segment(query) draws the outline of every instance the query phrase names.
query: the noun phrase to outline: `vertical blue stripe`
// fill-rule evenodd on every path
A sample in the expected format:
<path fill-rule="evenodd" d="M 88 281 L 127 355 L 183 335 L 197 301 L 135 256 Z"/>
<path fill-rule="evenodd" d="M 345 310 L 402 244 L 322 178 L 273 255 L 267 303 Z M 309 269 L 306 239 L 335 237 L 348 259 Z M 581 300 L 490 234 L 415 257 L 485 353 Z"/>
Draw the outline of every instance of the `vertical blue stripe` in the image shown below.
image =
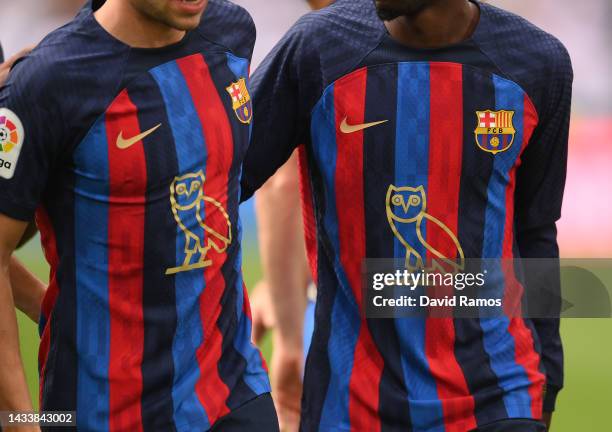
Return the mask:
<path fill-rule="evenodd" d="M 236 56 L 228 52 L 226 55 L 227 61 L 228 66 L 236 78 L 236 79 L 243 78 L 248 78 L 248 70 L 249 64 L 248 60 Z"/>
<path fill-rule="evenodd" d="M 200 376 L 199 365 L 196 356 L 196 351 L 203 341 L 203 332 L 200 311 L 199 298 L 205 287 L 205 281 L 202 271 L 187 271 L 175 274 L 177 321 L 176 334 L 172 347 L 175 373 L 172 393 L 174 405 L 174 419 L 179 432 L 206 429 L 211 426 L 208 417 L 195 392 L 195 386 Z M 160 66 L 151 71 L 152 75 L 159 87 L 165 103 L 177 153 L 179 175 L 197 172 L 204 166 L 207 155 L 202 126 L 185 80 L 178 66 L 174 61 Z M 180 266 L 185 258 L 185 236 L 177 224 L 176 265 Z M 193 214 L 194 221 L 183 221 L 187 227 L 198 226 Z"/>
<path fill-rule="evenodd" d="M 241 268 L 242 258 L 242 249 L 240 249 L 237 260 L 235 262 L 235 270 L 239 276 L 236 282 L 237 297 L 236 306 L 236 316 L 240 317 L 241 321 L 238 326 L 234 341 L 234 347 L 244 358 L 246 362 L 246 369 L 243 377 L 246 383 L 255 394 L 262 394 L 270 391 L 269 381 L 267 379 L 261 380 L 262 374 L 265 374 L 259 350 L 251 343 L 252 322 L 243 311 L 244 306 L 243 281 L 243 277 Z M 234 75 L 236 80 L 240 78 L 248 79 L 249 69 L 249 64 L 248 60 L 236 56 L 228 52 L 226 56 L 228 66 Z M 238 239 L 242 240 L 242 224 L 239 216 L 238 219 Z M 252 129 L 252 121 L 249 125 L 250 133 Z M 240 177 L 242 177 L 242 169 L 240 169 Z"/>
<path fill-rule="evenodd" d="M 430 92 L 430 82 L 429 63 L 403 63 L 398 66 L 397 124 L 395 153 L 395 184 L 397 188 L 407 187 L 414 188 L 422 187 L 427 195 L 429 166 Z M 415 430 L 426 430 L 430 432 L 444 432 L 442 404 L 439 400 L 435 380 L 431 374 L 425 352 L 425 318 L 401 318 L 395 320 L 401 351 L 401 358 L 404 377 L 407 387 L 412 424 Z M 415 223 L 396 223 L 396 227 L 407 243 L 416 250 L 426 260 L 426 250 L 417 237 Z M 394 250 L 394 258 L 405 259 L 406 247 L 395 237 Z M 425 220 L 421 226 L 422 235 L 426 239 L 426 225 Z M 404 198 L 415 193 L 420 196 L 420 192 L 404 192 Z"/>
<path fill-rule="evenodd" d="M 77 172 L 75 176 L 75 250 L 79 250 L 78 245 L 88 244 L 87 254 L 79 253 L 75 255 L 76 290 L 77 342 L 78 363 L 77 380 L 77 424 L 79 429 L 97 431 L 107 430 L 110 411 L 108 372 L 110 352 L 110 320 L 108 286 L 108 230 L 109 166 L 105 117 L 101 116 L 96 122 L 88 134 L 76 149 L 74 156 Z"/>
<path fill-rule="evenodd" d="M 320 425 L 321 429 L 332 427 L 340 429 L 350 428 L 349 409 L 349 385 L 353 367 L 355 347 L 360 329 L 360 314 L 347 278 L 340 262 L 340 247 L 338 221 L 336 204 L 335 175 L 337 159 L 336 134 L 334 99 L 335 87 L 330 87 L 313 112 L 312 125 L 312 137 L 315 144 L 314 154 L 323 175 L 325 195 L 325 211 L 323 227 L 332 247 L 335 261 L 334 266 L 340 282 L 332 308 L 330 336 L 328 342 L 328 351 L 331 373 L 321 417 Z"/>
<path fill-rule="evenodd" d="M 251 340 L 252 327 L 252 323 L 248 316 L 243 312 L 244 304 L 243 276 L 241 268 L 242 258 L 242 248 L 239 248 L 237 259 L 235 261 L 234 269 L 237 275 L 235 288 L 237 292 L 236 301 L 236 316 L 239 317 L 239 321 L 233 343 L 234 347 L 242 356 L 246 362 L 245 372 L 243 376 L 244 381 L 255 394 L 263 394 L 271 391 L 268 379 L 261 379 L 266 375 L 259 350 L 253 344 Z M 242 239 L 242 227 L 240 219 L 238 217 L 238 239 Z"/>
<path fill-rule="evenodd" d="M 516 132 L 512 146 L 508 150 L 495 155 L 493 171 L 487 190 L 487 205 L 485 216 L 483 258 L 501 258 L 502 254 L 506 213 L 506 189 L 509 183 L 511 171 L 519 156 L 523 139 L 524 92 L 512 82 L 493 76 L 496 99 L 496 110 L 508 110 L 515 111 L 513 121 Z M 509 319 L 503 315 L 501 318 L 484 318 L 480 320 L 483 331 L 483 340 L 485 349 L 489 355 L 492 369 L 498 377 L 499 384 L 504 391 L 504 401 L 509 417 L 531 418 L 531 399 L 528 393 L 530 382 L 523 366 L 515 361 L 515 346 L 513 338 L 509 331 Z M 487 265 L 489 284 L 493 279 L 498 296 L 503 296 L 504 278 L 500 261 Z"/>

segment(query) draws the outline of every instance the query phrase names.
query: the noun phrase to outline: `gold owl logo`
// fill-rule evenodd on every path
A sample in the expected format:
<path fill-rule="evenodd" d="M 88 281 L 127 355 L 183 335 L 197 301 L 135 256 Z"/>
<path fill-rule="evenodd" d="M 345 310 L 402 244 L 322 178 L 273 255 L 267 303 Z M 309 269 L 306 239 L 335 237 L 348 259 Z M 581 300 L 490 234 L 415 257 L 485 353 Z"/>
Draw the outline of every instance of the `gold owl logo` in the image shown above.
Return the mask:
<path fill-rule="evenodd" d="M 406 268 L 413 270 L 425 269 L 425 258 L 417 250 L 416 245 L 411 245 L 402 232 L 407 233 L 414 229 L 415 235 L 408 236 L 412 239 L 416 239 L 438 260 L 433 260 L 432 267 L 440 268 L 442 263 L 456 271 L 464 269 L 464 253 L 455 234 L 441 221 L 427 212 L 426 194 L 423 186 L 413 187 L 397 187 L 390 184 L 386 197 L 386 211 L 388 221 L 394 234 L 406 249 L 405 262 Z M 423 234 L 423 221 L 428 221 L 427 230 L 440 230 L 450 239 L 456 250 L 456 254 L 447 257 L 434 246 L 427 242 Z"/>
<path fill-rule="evenodd" d="M 166 275 L 202 268 L 212 265 L 212 261 L 206 257 L 211 249 L 222 254 L 232 242 L 231 224 L 228 214 L 221 204 L 213 198 L 204 195 L 203 186 L 206 179 L 202 170 L 175 178 L 170 187 L 170 198 L 172 210 L 175 220 L 185 236 L 185 245 L 184 249 L 185 257 L 182 265 L 166 269 Z M 205 219 L 218 221 L 212 226 L 204 221 Z M 207 209 L 208 213 L 204 218 L 204 207 L 206 203 L 210 204 Z"/>

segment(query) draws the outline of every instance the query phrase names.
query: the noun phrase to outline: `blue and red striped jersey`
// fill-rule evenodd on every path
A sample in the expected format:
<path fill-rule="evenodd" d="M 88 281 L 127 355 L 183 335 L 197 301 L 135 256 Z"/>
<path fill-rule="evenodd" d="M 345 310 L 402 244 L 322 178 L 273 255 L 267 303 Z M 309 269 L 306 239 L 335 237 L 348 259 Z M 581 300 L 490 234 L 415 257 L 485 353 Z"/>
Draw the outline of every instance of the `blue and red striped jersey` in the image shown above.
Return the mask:
<path fill-rule="evenodd" d="M 304 200 L 308 236 L 317 240 L 310 259 L 315 266 L 318 294 L 314 334 L 306 365 L 301 430 L 464 432 L 504 418 L 541 418 L 546 383 L 547 409 L 552 409 L 555 394 L 562 385 L 562 354 L 557 321 L 514 318 L 427 318 L 366 319 L 362 314 L 362 263 L 365 258 L 405 258 L 409 246 L 412 255 L 431 259 L 432 250 L 454 260 L 460 247 L 466 258 L 507 258 L 558 255 L 554 226 L 560 214 L 565 177 L 572 74 L 569 56 L 560 42 L 519 17 L 480 2 L 480 19 L 472 36 L 462 43 L 439 49 L 413 49 L 393 41 L 369 0 L 340 0 L 327 9 L 307 15 L 294 26 L 253 75 L 255 121 L 252 142 L 245 160 L 243 182 L 245 199 L 287 159 L 297 145 L 303 144 L 301 161 L 307 175 L 303 190 L 312 196 Z M 390 191 L 407 198 L 432 217 L 422 221 L 418 232 L 411 223 L 390 226 L 389 212 L 402 212 L 401 204 L 389 201 Z"/>
<path fill-rule="evenodd" d="M 36 217 L 46 257 L 51 267 L 50 284 L 43 303 L 39 362 L 41 409 L 76 411 L 78 429 L 93 431 L 207 431 L 220 418 L 270 389 L 265 365 L 258 350 L 251 343 L 251 318 L 241 270 L 241 227 L 238 212 L 241 166 L 249 142 L 252 114 L 249 90 L 249 64 L 255 37 L 253 22 L 246 11 L 224 0 L 210 0 L 200 26 L 175 45 L 157 49 L 134 49 L 111 37 L 96 21 L 89 3 L 73 21 L 48 36 L 29 56 L 15 67 L 6 86 L 0 92 L 0 126 L 3 148 L 0 157 L 9 162 L 0 169 L 0 212 L 22 221 Z"/>

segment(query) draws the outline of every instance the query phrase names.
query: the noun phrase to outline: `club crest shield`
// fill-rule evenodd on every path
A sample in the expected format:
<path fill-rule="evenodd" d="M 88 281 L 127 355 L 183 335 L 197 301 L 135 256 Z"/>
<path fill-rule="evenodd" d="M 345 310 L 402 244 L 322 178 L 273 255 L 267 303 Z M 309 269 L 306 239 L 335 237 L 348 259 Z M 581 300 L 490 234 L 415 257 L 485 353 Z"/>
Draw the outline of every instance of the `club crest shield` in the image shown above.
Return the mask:
<path fill-rule="evenodd" d="M 234 112 L 235 112 L 240 122 L 248 125 L 252 119 L 252 104 L 250 95 L 248 91 L 245 78 L 240 78 L 238 81 L 233 83 L 225 89 L 231 97 Z"/>
<path fill-rule="evenodd" d="M 497 111 L 487 110 L 482 111 L 476 111 L 477 123 L 475 134 L 476 143 L 481 150 L 495 154 L 508 150 L 512 146 L 516 131 L 513 124 L 513 118 L 516 111 L 501 110 Z"/>

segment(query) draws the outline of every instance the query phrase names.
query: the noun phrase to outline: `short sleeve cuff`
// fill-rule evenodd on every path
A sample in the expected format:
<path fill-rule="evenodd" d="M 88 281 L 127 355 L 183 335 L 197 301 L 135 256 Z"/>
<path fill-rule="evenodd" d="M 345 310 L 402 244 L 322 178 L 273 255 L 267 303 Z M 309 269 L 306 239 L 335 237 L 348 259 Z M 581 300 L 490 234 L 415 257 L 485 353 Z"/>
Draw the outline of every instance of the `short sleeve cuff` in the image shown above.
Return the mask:
<path fill-rule="evenodd" d="M 21 203 L 18 203 L 13 200 L 4 196 L 0 195 L 0 213 L 14 219 L 26 222 L 29 222 L 33 220 L 36 209 Z"/>

